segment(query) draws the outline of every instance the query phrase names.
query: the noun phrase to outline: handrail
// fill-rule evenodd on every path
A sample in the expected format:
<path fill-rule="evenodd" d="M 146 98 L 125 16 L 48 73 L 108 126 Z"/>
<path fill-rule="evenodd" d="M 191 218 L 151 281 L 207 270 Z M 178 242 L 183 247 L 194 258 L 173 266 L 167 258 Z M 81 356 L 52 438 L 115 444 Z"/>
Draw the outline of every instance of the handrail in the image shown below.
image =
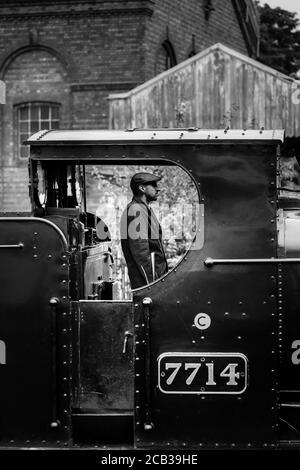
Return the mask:
<path fill-rule="evenodd" d="M 152 430 L 154 426 L 151 417 L 151 356 L 151 349 L 150 318 L 150 307 L 152 303 L 152 299 L 149 297 L 145 297 L 142 302 L 144 309 L 144 314 L 145 336 L 145 393 L 146 397 L 145 404 L 145 413 L 144 430 L 148 431 Z"/>
<path fill-rule="evenodd" d="M 52 338 L 52 417 L 50 425 L 51 428 L 58 428 L 60 424 L 58 419 L 57 404 L 57 352 L 56 354 L 57 346 L 57 307 L 60 301 L 57 297 L 53 297 L 49 300 L 49 304 L 51 308 Z"/>
<path fill-rule="evenodd" d="M 24 244 L 21 242 L 17 243 L 19 244 L 11 245 L 4 245 L 0 244 L 0 248 L 7 249 L 20 249 L 24 248 Z"/>
<path fill-rule="evenodd" d="M 226 265 L 237 264 L 278 264 L 285 263 L 283 264 L 292 263 L 300 263 L 300 258 L 269 258 L 237 259 L 215 259 L 208 257 L 204 262 L 205 266 L 210 267 L 214 265 L 223 265 L 228 264 Z"/>

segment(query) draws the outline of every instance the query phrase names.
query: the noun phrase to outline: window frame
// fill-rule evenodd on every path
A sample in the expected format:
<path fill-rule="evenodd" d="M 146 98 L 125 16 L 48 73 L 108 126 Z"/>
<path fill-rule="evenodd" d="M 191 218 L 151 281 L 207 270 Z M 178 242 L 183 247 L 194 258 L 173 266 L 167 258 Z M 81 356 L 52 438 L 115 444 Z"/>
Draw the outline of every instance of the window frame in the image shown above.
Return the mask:
<path fill-rule="evenodd" d="M 29 146 L 28 149 L 28 153 L 25 157 L 21 155 L 21 150 L 23 146 L 22 143 L 25 139 L 21 138 L 22 135 L 27 135 L 26 139 L 32 135 L 36 132 L 43 129 L 52 130 L 53 128 L 53 123 L 57 123 L 57 125 L 54 129 L 59 129 L 60 121 L 61 121 L 60 117 L 61 103 L 52 101 L 45 101 L 35 100 L 26 102 L 18 103 L 14 105 L 15 112 L 16 132 L 16 149 L 15 154 L 18 160 L 23 161 L 28 160 L 29 156 Z M 38 115 L 37 119 L 32 120 L 31 118 L 32 108 L 38 108 Z M 21 110 L 27 108 L 28 108 L 27 119 L 21 119 Z M 47 107 L 47 117 L 42 117 L 42 108 L 43 106 Z M 37 122 L 37 131 L 31 131 L 31 126 L 33 122 Z M 27 123 L 27 128 L 26 132 L 21 129 L 21 125 Z M 57 117 L 54 118 L 52 117 L 54 108 L 57 110 Z M 47 127 L 42 127 L 42 122 L 47 123 Z"/>

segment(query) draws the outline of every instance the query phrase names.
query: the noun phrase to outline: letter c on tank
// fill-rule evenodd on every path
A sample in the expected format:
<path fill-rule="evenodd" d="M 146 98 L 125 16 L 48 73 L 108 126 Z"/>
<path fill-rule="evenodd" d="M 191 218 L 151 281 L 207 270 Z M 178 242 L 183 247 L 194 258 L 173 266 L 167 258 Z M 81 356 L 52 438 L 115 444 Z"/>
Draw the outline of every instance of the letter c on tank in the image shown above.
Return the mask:
<path fill-rule="evenodd" d="M 201 330 L 205 330 L 209 328 L 211 324 L 211 319 L 209 315 L 203 312 L 201 312 L 196 315 L 194 319 L 194 323 L 195 327 Z"/>

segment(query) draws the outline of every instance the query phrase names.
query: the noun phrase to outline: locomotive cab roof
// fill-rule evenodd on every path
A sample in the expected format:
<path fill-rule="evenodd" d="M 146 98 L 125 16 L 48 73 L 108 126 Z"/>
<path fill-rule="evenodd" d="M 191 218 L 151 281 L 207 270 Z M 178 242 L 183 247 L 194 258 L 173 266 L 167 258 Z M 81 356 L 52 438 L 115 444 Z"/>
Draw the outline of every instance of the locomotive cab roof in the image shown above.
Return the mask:
<path fill-rule="evenodd" d="M 138 129 L 116 130 L 42 130 L 34 134 L 24 143 L 31 146 L 74 145 L 112 145 L 137 144 L 141 143 L 148 144 L 181 144 L 208 143 L 253 142 L 265 142 L 284 141 L 284 130 L 247 130 L 243 129 L 207 130 L 195 128 L 184 128 L 170 129 L 165 128 L 161 129 Z"/>

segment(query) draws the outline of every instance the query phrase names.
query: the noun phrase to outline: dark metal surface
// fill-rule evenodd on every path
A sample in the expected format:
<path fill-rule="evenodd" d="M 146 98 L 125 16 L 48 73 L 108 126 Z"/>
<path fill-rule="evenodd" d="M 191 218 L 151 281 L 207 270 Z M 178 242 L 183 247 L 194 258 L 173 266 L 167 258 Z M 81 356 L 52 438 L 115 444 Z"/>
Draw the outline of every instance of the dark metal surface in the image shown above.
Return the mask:
<path fill-rule="evenodd" d="M 24 245 L 21 250 L 4 249 L 0 250 L 0 296 L 1 300 L 0 323 L 0 340 L 6 345 L 6 363 L 0 365 L 0 445 L 21 446 L 43 446 L 68 444 L 70 435 L 70 415 L 69 364 L 70 350 L 69 323 L 68 258 L 65 239 L 62 234 L 52 223 L 36 218 L 0 218 L 0 245 Z M 50 304 L 50 298 L 60 299 L 55 306 L 55 329 L 52 322 L 54 313 Z M 53 379 L 55 384 L 55 392 L 53 388 Z"/>
<path fill-rule="evenodd" d="M 126 301 L 79 301 L 78 306 L 80 314 L 79 348 L 80 354 L 79 362 L 80 374 L 79 394 L 75 408 L 83 411 L 103 414 L 129 411 L 132 412 L 133 406 L 133 341 L 130 336 L 133 331 L 132 302 Z M 127 346 L 124 353 L 124 344 L 126 340 Z"/>
<path fill-rule="evenodd" d="M 135 291 L 136 371 L 136 446 L 223 446 L 266 447 L 275 445 L 277 437 L 276 390 L 277 293 L 276 288 L 277 268 L 276 264 L 224 265 L 205 267 L 204 260 L 210 257 L 217 259 L 256 259 L 277 257 L 276 240 L 276 148 L 262 145 L 200 146 L 186 148 L 183 154 L 179 149 L 163 147 L 164 157 L 182 164 L 191 172 L 200 188 L 205 201 L 204 248 L 190 251 L 176 269 L 152 286 Z M 157 388 L 158 358 L 164 353 L 215 353 L 242 354 L 248 360 L 248 381 L 246 390 L 240 395 L 206 395 L 166 394 Z M 145 431 L 147 392 L 144 379 L 145 349 L 143 342 L 146 336 L 142 301 L 145 296 L 151 297 L 153 304 L 150 313 L 151 351 L 151 417 L 154 427 Z M 209 316 L 211 323 L 207 329 L 198 329 L 195 324 L 195 316 L 202 312 Z M 159 152 L 148 148 L 148 155 L 154 158 Z"/>
<path fill-rule="evenodd" d="M 95 445 L 100 446 L 111 445 L 118 446 L 114 448 L 119 450 L 120 446 L 130 448 L 132 448 L 133 440 L 133 413 L 125 413 L 94 414 L 96 413 L 73 413 L 72 418 L 72 426 L 74 443 L 82 445 L 94 446 Z"/>

